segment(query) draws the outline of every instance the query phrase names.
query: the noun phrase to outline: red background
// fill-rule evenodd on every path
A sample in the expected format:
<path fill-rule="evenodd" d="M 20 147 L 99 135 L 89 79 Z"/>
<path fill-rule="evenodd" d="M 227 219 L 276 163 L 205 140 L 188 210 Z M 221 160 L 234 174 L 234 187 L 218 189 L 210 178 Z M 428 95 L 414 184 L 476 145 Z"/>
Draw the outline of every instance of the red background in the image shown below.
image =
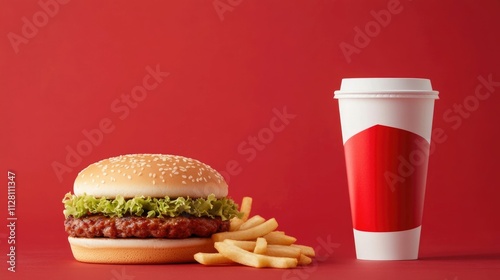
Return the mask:
<path fill-rule="evenodd" d="M 211 1 L 68 1 L 47 17 L 38 1 L 0 0 L 0 114 L 1 144 L 0 148 L 1 200 L 1 224 L 7 224 L 7 170 L 16 172 L 16 237 L 17 273 L 7 272 L 7 226 L 0 226 L 0 274 L 2 279 L 23 279 L 31 274 L 53 279 L 141 279 L 155 274 L 166 278 L 199 275 L 209 279 L 224 276 L 294 279 L 393 279 L 497 279 L 500 274 L 500 233 L 497 172 L 500 150 L 497 139 L 500 86 L 482 87 L 480 93 L 490 95 L 480 100 L 474 96 L 480 77 L 500 82 L 499 22 L 500 1 L 394 1 L 232 1 L 220 0 L 228 10 L 218 12 Z M 254 212 L 266 217 L 276 217 L 282 230 L 297 237 L 299 242 L 317 247 L 329 240 L 337 245 L 321 250 L 321 259 L 306 269 L 288 270 L 262 270 L 240 267 L 208 268 L 197 265 L 147 266 L 115 266 L 82 264 L 73 260 L 64 231 L 61 199 L 71 188 L 77 172 L 92 162 L 115 155 L 140 152 L 173 153 L 196 158 L 229 173 L 230 194 L 237 202 L 244 196 L 254 197 Z M 441 97 L 436 103 L 434 127 L 440 133 L 430 159 L 419 260 L 408 262 L 368 262 L 355 260 L 348 192 L 337 102 L 332 98 L 343 77 L 378 77 L 429 77 Z M 108 118 L 114 127 L 59 180 L 51 166 L 56 162 L 66 165 L 67 147 L 74 149 L 86 139 L 82 131 L 93 131 Z M 171 74 L 131 108 L 128 115 L 111 107 L 123 95 L 130 95 L 133 88 L 142 85 L 147 66 L 154 67 Z M 281 131 L 269 132 L 277 110 L 293 115 Z M 389 8 L 394 12 L 383 26 L 374 22 L 374 15 Z M 340 48 L 347 44 L 357 48 L 350 56 L 345 56 Z M 267 143 L 251 146 L 252 136 Z M 26 21 L 37 23 L 36 30 L 28 30 Z M 356 27 L 371 34 L 363 40 Z M 11 43 L 14 33 L 24 42 Z"/>

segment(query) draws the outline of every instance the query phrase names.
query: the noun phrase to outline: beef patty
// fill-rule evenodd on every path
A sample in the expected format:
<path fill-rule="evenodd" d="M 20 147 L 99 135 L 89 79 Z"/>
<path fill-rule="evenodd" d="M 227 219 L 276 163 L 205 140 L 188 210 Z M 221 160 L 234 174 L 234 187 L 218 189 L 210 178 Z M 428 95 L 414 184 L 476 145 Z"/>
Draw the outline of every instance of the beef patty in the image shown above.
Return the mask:
<path fill-rule="evenodd" d="M 219 218 L 214 218 L 186 216 L 159 218 L 150 218 L 133 216 L 117 217 L 108 217 L 101 215 L 96 215 L 79 218 L 69 217 L 65 220 L 65 231 L 72 237 L 79 237 L 92 238 L 96 237 L 119 238 L 167 238 L 174 239 L 194 237 L 208 237 L 215 233 L 229 230 L 230 221 L 223 221 Z"/>

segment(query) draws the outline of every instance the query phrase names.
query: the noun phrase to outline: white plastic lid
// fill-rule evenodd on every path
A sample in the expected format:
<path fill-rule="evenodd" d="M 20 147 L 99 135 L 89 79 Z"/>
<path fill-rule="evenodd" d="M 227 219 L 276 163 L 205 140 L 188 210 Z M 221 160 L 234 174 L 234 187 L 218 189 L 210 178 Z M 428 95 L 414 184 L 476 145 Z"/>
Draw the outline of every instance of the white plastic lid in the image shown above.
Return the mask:
<path fill-rule="evenodd" d="M 344 78 L 342 80 L 340 90 L 335 91 L 335 98 L 413 98 L 429 98 L 438 99 L 438 91 L 433 91 L 430 79 L 414 78 Z"/>

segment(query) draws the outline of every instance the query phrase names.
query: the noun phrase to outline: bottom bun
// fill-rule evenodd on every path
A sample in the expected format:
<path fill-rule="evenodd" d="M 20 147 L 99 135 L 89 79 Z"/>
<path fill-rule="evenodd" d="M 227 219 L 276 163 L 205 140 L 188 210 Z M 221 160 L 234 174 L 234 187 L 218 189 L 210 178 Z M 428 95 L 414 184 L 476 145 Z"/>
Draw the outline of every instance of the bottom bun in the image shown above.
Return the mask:
<path fill-rule="evenodd" d="M 94 263 L 125 264 L 140 264 L 163 263 L 179 263 L 194 262 L 194 254 L 200 252 L 217 252 L 214 248 L 214 244 L 211 238 L 162 239 L 121 239 L 99 238 L 82 238 L 68 237 L 72 252 L 75 259 L 81 262 Z"/>

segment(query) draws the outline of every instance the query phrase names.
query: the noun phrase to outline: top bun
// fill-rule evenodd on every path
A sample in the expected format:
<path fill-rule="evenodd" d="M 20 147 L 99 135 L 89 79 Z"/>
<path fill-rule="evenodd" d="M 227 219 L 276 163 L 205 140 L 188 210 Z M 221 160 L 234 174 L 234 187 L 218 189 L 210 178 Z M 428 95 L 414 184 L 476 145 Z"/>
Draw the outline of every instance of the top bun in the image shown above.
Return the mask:
<path fill-rule="evenodd" d="M 128 198 L 138 196 L 163 197 L 168 196 L 172 198 L 181 197 L 206 197 L 213 193 L 218 199 L 228 195 L 228 186 L 221 174 L 209 166 L 197 160 L 181 156 L 156 154 L 129 154 L 102 160 L 90 165 L 79 173 L 74 183 L 74 192 L 76 196 L 85 194 L 99 197 L 114 198 L 118 195 Z"/>

